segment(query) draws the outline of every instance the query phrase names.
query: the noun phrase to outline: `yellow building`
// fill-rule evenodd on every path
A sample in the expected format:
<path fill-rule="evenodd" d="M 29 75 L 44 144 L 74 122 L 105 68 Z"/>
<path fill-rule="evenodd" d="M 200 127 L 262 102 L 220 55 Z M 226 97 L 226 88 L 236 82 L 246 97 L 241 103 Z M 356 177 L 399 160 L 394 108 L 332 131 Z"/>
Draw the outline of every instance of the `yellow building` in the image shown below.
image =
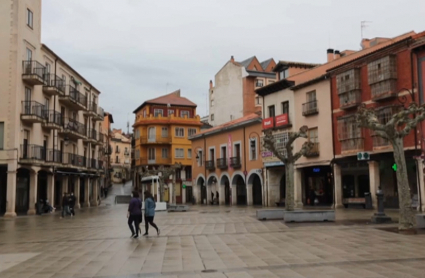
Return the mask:
<path fill-rule="evenodd" d="M 135 139 L 135 164 L 138 169 L 147 166 L 151 168 L 163 165 L 168 166 L 178 163 L 182 164 L 183 168 L 176 173 L 176 184 L 170 186 L 175 186 L 175 190 L 170 190 L 166 189 L 161 199 L 167 202 L 171 200 L 172 203 L 184 203 L 191 200 L 186 196 L 192 196 L 192 192 L 186 192 L 186 186 L 191 188 L 192 178 L 192 155 L 191 142 L 188 137 L 198 133 L 201 125 L 200 118 L 196 113 L 196 104 L 185 98 L 180 96 L 180 90 L 151 100 L 146 101 L 134 111 L 135 115 L 134 133 Z M 137 182 L 140 183 L 141 179 L 137 177 Z"/>

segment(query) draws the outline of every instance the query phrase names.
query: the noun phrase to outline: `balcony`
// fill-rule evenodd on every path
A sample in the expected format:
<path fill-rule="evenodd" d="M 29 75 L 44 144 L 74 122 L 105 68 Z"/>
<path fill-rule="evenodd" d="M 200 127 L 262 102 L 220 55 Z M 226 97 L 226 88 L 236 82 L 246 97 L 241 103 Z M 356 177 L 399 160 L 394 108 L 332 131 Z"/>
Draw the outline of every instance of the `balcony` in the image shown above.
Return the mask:
<path fill-rule="evenodd" d="M 319 147 L 319 143 L 313 143 L 313 146 L 309 153 L 308 153 L 304 156 L 309 157 L 316 157 L 320 155 Z"/>
<path fill-rule="evenodd" d="M 45 111 L 46 117 L 46 121 L 43 121 L 42 123 L 42 127 L 48 130 L 60 130 L 62 127 L 62 114 L 59 112 L 52 110 L 47 110 Z"/>
<path fill-rule="evenodd" d="M 348 92 L 340 94 L 339 93 L 340 109 L 348 109 L 356 107 L 360 105 L 362 101 L 361 98 L 361 92 L 360 90 L 356 90 Z"/>
<path fill-rule="evenodd" d="M 129 156 L 130 154 L 131 153 L 127 150 L 125 150 L 124 153 L 125 156 Z"/>
<path fill-rule="evenodd" d="M 372 84 L 370 84 L 372 99 L 374 101 L 381 101 L 396 97 L 397 95 L 397 81 L 393 79 L 388 79 L 390 80 L 387 80 Z"/>
<path fill-rule="evenodd" d="M 96 113 L 93 117 L 93 119 L 99 121 L 103 121 L 104 119 L 104 112 L 103 108 L 102 108 L 98 106 L 97 108 L 97 112 Z"/>
<path fill-rule="evenodd" d="M 20 146 L 20 157 L 19 162 L 25 164 L 43 164 L 46 160 L 47 151 L 43 146 L 37 145 L 24 144 Z"/>
<path fill-rule="evenodd" d="M 156 137 L 152 137 L 148 138 L 144 137 L 139 138 L 139 143 L 140 145 L 149 144 L 170 144 L 171 142 L 171 136 L 164 137 L 160 136 Z"/>
<path fill-rule="evenodd" d="M 47 114 L 44 105 L 38 102 L 34 101 L 22 101 L 22 106 L 21 119 L 23 122 L 32 123 L 42 123 L 46 121 L 47 119 Z"/>
<path fill-rule="evenodd" d="M 238 169 L 236 168 L 241 168 L 241 161 L 240 157 L 231 157 L 230 160 L 230 166 L 233 168 Z"/>
<path fill-rule="evenodd" d="M 63 123 L 63 127 L 60 131 L 59 129 L 59 134 L 60 134 L 71 139 L 77 140 L 78 139 L 85 139 L 86 137 L 86 129 L 85 125 L 73 119 L 69 118 L 63 118 L 62 125 Z"/>
<path fill-rule="evenodd" d="M 98 111 L 98 108 L 97 103 L 93 102 L 89 102 L 87 106 L 87 110 L 84 110 L 84 114 L 87 116 L 96 116 Z"/>
<path fill-rule="evenodd" d="M 23 61 L 23 69 L 22 78 L 24 82 L 30 85 L 41 85 L 45 84 L 44 76 L 45 74 L 45 67 L 41 64 L 39 62 L 30 60 L 31 61 Z"/>
<path fill-rule="evenodd" d="M 115 153 L 117 153 L 117 154 L 121 152 L 121 149 L 118 147 L 115 148 Z"/>
<path fill-rule="evenodd" d="M 142 125 L 148 125 L 163 124 L 167 125 L 178 124 L 185 124 L 185 123 L 193 125 L 201 125 L 200 122 L 200 116 L 198 115 L 191 117 L 186 116 L 180 117 L 177 115 L 172 114 L 168 116 L 164 116 L 158 115 L 156 117 L 152 114 L 145 116 L 144 118 L 143 115 L 137 115 L 136 117 L 135 126 Z M 166 107 L 163 108 L 166 109 Z"/>
<path fill-rule="evenodd" d="M 376 148 L 383 148 L 391 146 L 390 141 L 389 143 L 388 139 L 384 138 L 374 135 L 372 135 L 373 141 L 373 147 Z"/>
<path fill-rule="evenodd" d="M 53 74 L 46 74 L 44 75 L 45 83 L 43 86 L 43 91 L 46 95 L 50 96 L 61 95 L 65 95 L 66 85 L 63 79 L 59 78 L 57 75 Z"/>
<path fill-rule="evenodd" d="M 98 135 L 98 141 L 97 139 L 94 143 L 97 145 L 102 146 L 104 143 L 104 134 L 103 134 L 99 132 Z"/>
<path fill-rule="evenodd" d="M 210 171 L 214 171 L 215 169 L 214 160 L 209 160 L 211 161 L 205 161 L 205 168 Z"/>
<path fill-rule="evenodd" d="M 86 160 L 88 160 L 87 164 L 88 168 L 94 170 L 98 169 L 98 160 L 93 158 L 89 159 Z"/>
<path fill-rule="evenodd" d="M 64 104 L 76 110 L 86 110 L 87 104 L 87 98 L 71 85 L 67 86 L 68 90 L 64 95 L 59 95 L 59 101 Z"/>
<path fill-rule="evenodd" d="M 227 158 L 219 158 L 219 160 L 218 158 L 216 162 L 217 164 L 217 168 L 224 170 L 228 168 L 228 165 Z"/>
<path fill-rule="evenodd" d="M 46 163 L 50 165 L 51 166 L 57 166 L 62 164 L 63 162 L 63 153 L 59 150 L 52 149 L 48 149 L 47 152 Z"/>
<path fill-rule="evenodd" d="M 98 136 L 97 131 L 94 129 L 87 129 L 86 138 L 82 139 L 85 141 L 83 142 L 89 142 L 94 143 L 94 144 L 98 142 L 97 140 Z"/>
<path fill-rule="evenodd" d="M 340 140 L 341 146 L 341 151 L 344 152 L 349 152 L 360 151 L 364 150 L 364 138 L 347 138 L 349 139 L 344 139 Z"/>
<path fill-rule="evenodd" d="M 64 153 L 64 164 L 66 164 L 71 167 L 82 168 L 86 167 L 87 161 L 86 163 L 86 158 L 83 156 L 70 153 Z"/>
<path fill-rule="evenodd" d="M 317 100 L 315 100 L 313 101 L 307 102 L 303 104 L 302 105 L 302 115 L 304 116 L 308 116 L 318 114 Z"/>
<path fill-rule="evenodd" d="M 103 167 L 104 161 L 100 159 L 98 161 L 98 168 L 99 170 L 103 170 Z"/>
<path fill-rule="evenodd" d="M 136 160 L 139 166 L 142 165 L 170 165 L 171 163 L 171 159 L 169 158 L 160 158 L 159 157 L 152 159 L 140 158 L 137 160 Z"/>
<path fill-rule="evenodd" d="M 122 163 L 121 162 L 121 160 L 118 156 L 118 158 L 115 158 L 113 161 L 113 163 L 118 164 Z"/>

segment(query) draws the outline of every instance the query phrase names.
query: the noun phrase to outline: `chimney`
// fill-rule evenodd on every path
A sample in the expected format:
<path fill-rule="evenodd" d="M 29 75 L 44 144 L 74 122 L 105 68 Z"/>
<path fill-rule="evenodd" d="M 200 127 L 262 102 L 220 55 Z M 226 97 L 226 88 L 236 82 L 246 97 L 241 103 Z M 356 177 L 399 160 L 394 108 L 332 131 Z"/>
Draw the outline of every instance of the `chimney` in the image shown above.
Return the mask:
<path fill-rule="evenodd" d="M 235 62 L 234 57 L 232 54 L 230 61 L 233 62 L 231 63 Z"/>
<path fill-rule="evenodd" d="M 363 50 L 364 49 L 369 48 L 370 46 L 370 40 L 368 39 L 362 39 L 361 44 L 360 44 Z"/>
<path fill-rule="evenodd" d="M 334 58 L 335 60 L 340 58 L 341 56 L 340 51 L 339 50 L 335 50 L 334 53 Z"/>
<path fill-rule="evenodd" d="M 209 88 L 212 89 L 213 87 L 213 83 L 211 79 L 209 83 Z"/>
<path fill-rule="evenodd" d="M 334 60 L 334 50 L 332 49 L 327 49 L 327 62 L 330 62 Z"/>

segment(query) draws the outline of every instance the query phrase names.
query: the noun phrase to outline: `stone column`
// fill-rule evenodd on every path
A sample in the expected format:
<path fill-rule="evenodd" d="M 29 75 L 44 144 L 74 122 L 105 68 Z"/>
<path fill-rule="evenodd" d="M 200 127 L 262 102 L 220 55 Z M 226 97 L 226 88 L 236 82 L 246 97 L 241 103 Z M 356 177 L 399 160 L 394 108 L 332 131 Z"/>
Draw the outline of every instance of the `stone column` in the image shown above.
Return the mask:
<path fill-rule="evenodd" d="M 294 176 L 294 192 L 295 204 L 295 208 L 301 208 L 303 207 L 302 196 L 302 177 L 303 169 L 301 168 L 299 169 L 295 169 Z"/>
<path fill-rule="evenodd" d="M 252 206 L 253 204 L 253 189 L 252 191 L 253 186 L 252 184 L 248 184 L 246 185 L 247 189 L 247 205 Z"/>
<path fill-rule="evenodd" d="M 379 166 L 379 162 L 375 161 L 369 161 L 369 171 L 370 191 L 372 199 L 372 202 L 373 208 L 377 208 L 377 198 L 376 193 L 380 185 L 380 177 Z"/>
<path fill-rule="evenodd" d="M 14 163 L 10 163 L 9 165 L 8 163 L 7 176 L 7 199 L 6 212 L 4 216 L 6 218 L 16 217 L 16 211 L 15 213 L 16 203 L 16 194 L 17 172 L 17 165 Z"/>
<path fill-rule="evenodd" d="M 91 182 L 89 178 L 84 178 L 85 180 L 85 186 L 84 191 L 85 189 L 84 200 L 84 204 L 82 206 L 86 207 L 90 207 L 90 198 L 89 198 Z"/>
<path fill-rule="evenodd" d="M 37 195 L 38 185 L 38 170 L 32 170 L 30 173 L 30 182 L 29 201 L 29 208 L 27 213 L 28 215 L 32 215 L 36 214 L 36 210 L 35 205 L 38 201 L 37 199 L 38 193 Z"/>
<path fill-rule="evenodd" d="M 77 177 L 75 181 L 75 190 L 74 195 L 76 199 L 75 208 L 81 208 L 80 199 L 80 188 L 81 186 L 80 177 Z"/>
<path fill-rule="evenodd" d="M 51 206 L 54 206 L 55 201 L 54 198 L 55 194 L 54 193 L 55 188 L 54 186 L 55 182 L 55 178 L 54 174 L 52 174 L 47 176 L 47 197 Z"/>
<path fill-rule="evenodd" d="M 174 185 L 171 181 L 169 184 L 168 182 L 168 186 L 169 200 L 169 204 L 173 204 L 173 195 Z"/>
<path fill-rule="evenodd" d="M 186 204 L 186 188 L 183 188 L 184 181 L 183 183 L 182 181 L 182 188 L 181 192 L 182 200 L 182 204 Z"/>
<path fill-rule="evenodd" d="M 334 186 L 335 194 L 334 192 L 335 198 L 335 208 L 342 208 L 344 207 L 342 201 L 343 196 L 342 191 L 341 172 L 341 168 L 339 165 L 335 164 L 334 163 L 333 169 L 334 167 L 333 179 L 334 177 Z"/>
<path fill-rule="evenodd" d="M 98 189 L 99 185 L 98 183 L 99 179 L 97 178 L 95 179 L 93 179 L 92 182 L 93 194 L 91 202 L 91 206 L 98 206 Z"/>
<path fill-rule="evenodd" d="M 62 179 L 62 194 L 61 198 L 62 197 L 64 193 L 69 193 L 68 190 L 68 181 L 69 177 L 67 176 L 63 176 Z"/>
<path fill-rule="evenodd" d="M 266 199 L 265 201 L 268 207 L 272 206 L 271 204 L 271 200 L 270 193 L 271 195 L 270 182 L 270 171 L 266 168 L 265 167 L 266 174 L 268 178 L 266 179 L 265 184 Z"/>
<path fill-rule="evenodd" d="M 422 206 L 417 209 L 423 212 L 425 211 L 425 194 L 424 175 L 423 171 L 424 167 L 424 163 L 423 162 L 421 157 L 417 158 L 417 170 L 419 175 L 418 176 L 418 188 L 420 191 L 420 195 L 418 190 L 418 205 L 419 205 Z"/>

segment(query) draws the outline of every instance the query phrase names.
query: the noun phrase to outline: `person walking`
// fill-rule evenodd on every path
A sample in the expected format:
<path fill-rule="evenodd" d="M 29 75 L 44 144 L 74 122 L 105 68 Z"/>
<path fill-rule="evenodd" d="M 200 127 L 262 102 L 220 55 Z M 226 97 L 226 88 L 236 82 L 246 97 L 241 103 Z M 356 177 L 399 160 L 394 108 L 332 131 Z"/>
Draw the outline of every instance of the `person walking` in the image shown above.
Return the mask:
<path fill-rule="evenodd" d="M 66 193 L 63 194 L 62 205 L 62 214 L 61 218 L 63 218 L 67 215 L 70 214 L 69 211 L 69 201 L 68 194 Z"/>
<path fill-rule="evenodd" d="M 130 201 L 127 214 L 128 222 L 129 227 L 132 233 L 131 238 L 138 238 L 139 236 L 139 224 L 141 219 L 142 213 L 142 202 L 139 198 L 139 193 L 133 190 L 132 194 L 132 198 Z M 133 223 L 134 222 L 135 229 L 134 230 Z"/>
<path fill-rule="evenodd" d="M 71 192 L 69 199 L 69 208 L 71 216 L 71 217 L 75 216 L 75 208 L 74 210 L 76 202 L 76 197 L 75 197 L 73 192 Z"/>
<path fill-rule="evenodd" d="M 160 230 L 157 226 L 153 221 L 154 220 L 155 212 L 156 205 L 153 197 L 151 193 L 147 191 L 144 192 L 145 204 L 145 232 L 144 236 L 148 236 L 148 232 L 149 224 L 156 229 L 157 233 L 157 235 L 160 235 Z"/>

